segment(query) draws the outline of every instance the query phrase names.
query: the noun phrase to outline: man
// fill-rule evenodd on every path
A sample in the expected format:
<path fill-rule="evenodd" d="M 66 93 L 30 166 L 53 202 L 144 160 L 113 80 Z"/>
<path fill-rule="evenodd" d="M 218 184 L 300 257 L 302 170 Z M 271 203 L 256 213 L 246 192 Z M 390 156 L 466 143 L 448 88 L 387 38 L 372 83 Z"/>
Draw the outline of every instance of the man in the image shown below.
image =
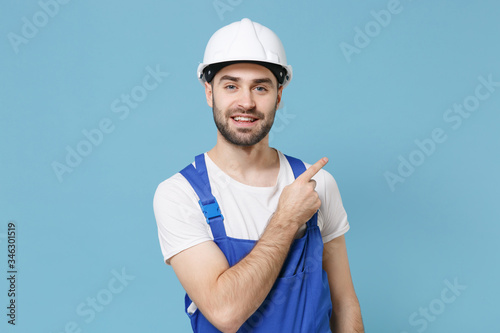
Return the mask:
<path fill-rule="evenodd" d="M 211 38 L 205 50 L 204 62 L 198 67 L 198 76 L 205 88 L 207 103 L 212 108 L 217 130 L 217 143 L 210 151 L 195 158 L 195 162 L 159 185 L 154 198 L 154 207 L 161 247 L 166 264 L 171 264 L 186 292 L 185 307 L 195 332 L 331 332 L 363 332 L 360 308 L 351 279 L 344 237 L 349 226 L 335 180 L 322 167 L 329 161 L 324 157 L 308 168 L 300 161 L 269 147 L 269 133 L 285 87 L 293 77 L 291 67 L 287 64 L 284 49 L 278 37 L 269 29 L 247 18 L 219 29 Z"/>

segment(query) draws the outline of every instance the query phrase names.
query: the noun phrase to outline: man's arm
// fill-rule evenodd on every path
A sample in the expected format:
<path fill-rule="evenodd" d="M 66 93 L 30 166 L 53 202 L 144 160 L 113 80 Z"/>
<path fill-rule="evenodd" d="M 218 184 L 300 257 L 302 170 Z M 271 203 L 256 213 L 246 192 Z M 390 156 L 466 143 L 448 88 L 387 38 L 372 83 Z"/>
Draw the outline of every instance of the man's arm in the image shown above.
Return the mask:
<path fill-rule="evenodd" d="M 327 272 L 333 308 L 330 324 L 332 332 L 336 333 L 340 332 L 345 333 L 359 333 L 364 332 L 364 330 L 359 303 L 354 288 L 351 277 L 345 242 L 345 237 L 342 235 L 324 244 L 323 259 L 323 269 Z"/>
<path fill-rule="evenodd" d="M 176 274 L 187 293 L 203 314 L 215 327 L 224 332 L 235 332 L 259 307 L 271 289 L 287 256 L 291 244 L 300 226 L 306 223 L 319 208 L 321 204 L 318 195 L 314 189 L 316 182 L 310 179 L 327 163 L 327 159 L 321 159 L 307 170 L 291 184 L 284 189 L 280 197 L 277 209 L 260 239 L 250 253 L 234 266 L 230 267 L 223 253 L 214 242 L 208 241 L 195 246 L 183 251 L 171 258 L 170 262 Z"/>
<path fill-rule="evenodd" d="M 217 245 L 211 241 L 205 242 L 184 251 L 171 258 L 171 263 L 177 276 L 187 293 L 203 314 L 213 325 L 223 332 L 235 332 L 258 308 L 264 300 L 278 276 L 294 237 L 296 230 L 292 227 L 287 228 L 276 214 L 261 238 L 249 254 L 234 266 L 230 267 L 224 255 Z"/>

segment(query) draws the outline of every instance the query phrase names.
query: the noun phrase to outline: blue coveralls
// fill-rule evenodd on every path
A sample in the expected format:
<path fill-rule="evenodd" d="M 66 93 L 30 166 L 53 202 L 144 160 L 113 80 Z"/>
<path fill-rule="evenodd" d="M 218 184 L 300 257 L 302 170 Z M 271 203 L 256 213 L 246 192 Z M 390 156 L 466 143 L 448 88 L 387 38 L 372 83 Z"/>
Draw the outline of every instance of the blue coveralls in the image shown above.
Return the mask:
<path fill-rule="evenodd" d="M 317 212 L 308 222 L 304 236 L 294 240 L 279 276 L 268 295 L 257 311 L 241 326 L 238 332 L 270 332 L 275 333 L 284 332 L 288 333 L 299 332 L 303 333 L 330 332 L 329 324 L 332 308 L 330 293 L 326 272 L 322 268 L 322 258 L 323 246 L 322 237 L 317 222 Z M 217 201 L 212 194 L 203 153 L 195 157 L 196 169 L 191 163 L 180 172 L 189 182 L 199 197 L 200 206 L 211 228 L 214 240 L 226 257 L 230 266 L 234 265 L 251 251 L 257 241 L 227 237 L 222 216 Z M 220 332 L 205 318 L 198 308 L 193 314 L 189 315 L 193 331 L 203 333 Z M 306 170 L 305 165 L 300 160 L 285 155 L 291 165 L 295 179 Z M 186 293 L 185 300 L 186 312 L 192 301 Z"/>

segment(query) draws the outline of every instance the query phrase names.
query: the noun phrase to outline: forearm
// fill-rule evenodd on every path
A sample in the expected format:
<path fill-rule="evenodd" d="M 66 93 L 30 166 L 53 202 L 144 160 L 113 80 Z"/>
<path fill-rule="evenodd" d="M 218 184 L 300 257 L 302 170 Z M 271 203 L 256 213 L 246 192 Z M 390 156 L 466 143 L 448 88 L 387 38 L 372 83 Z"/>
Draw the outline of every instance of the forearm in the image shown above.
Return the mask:
<path fill-rule="evenodd" d="M 255 312 L 265 299 L 277 278 L 286 258 L 297 229 L 285 221 L 280 221 L 280 214 L 274 214 L 262 236 L 250 253 L 239 262 L 222 273 L 218 278 L 211 296 L 211 309 L 218 309 L 218 313 L 214 314 L 217 318 L 224 318 L 228 331 L 236 330 Z"/>
<path fill-rule="evenodd" d="M 357 299 L 351 301 L 340 304 L 334 304 L 330 324 L 331 329 L 333 333 L 364 333 L 364 330 L 359 303 Z"/>

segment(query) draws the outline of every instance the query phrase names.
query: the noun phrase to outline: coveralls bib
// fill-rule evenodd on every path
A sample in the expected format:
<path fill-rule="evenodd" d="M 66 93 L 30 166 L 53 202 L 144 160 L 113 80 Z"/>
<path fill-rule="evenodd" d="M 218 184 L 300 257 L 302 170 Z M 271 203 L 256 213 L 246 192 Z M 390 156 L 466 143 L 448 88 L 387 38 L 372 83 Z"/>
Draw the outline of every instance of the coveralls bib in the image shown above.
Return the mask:
<path fill-rule="evenodd" d="M 258 309 L 240 328 L 237 332 L 258 332 L 317 333 L 330 332 L 329 324 L 332 308 L 330 293 L 326 272 L 322 268 L 323 241 L 317 222 L 317 212 L 308 222 L 304 236 L 294 240 L 292 244 L 279 276 L 265 300 Z M 222 216 L 216 199 L 212 194 L 203 153 L 195 157 L 196 168 L 191 164 L 179 172 L 188 180 L 200 199 L 199 204 L 211 228 L 214 240 L 226 257 L 230 266 L 234 265 L 251 251 L 257 241 L 227 237 Z M 192 301 L 186 293 L 185 300 L 185 308 L 190 320 L 194 332 L 208 333 L 220 331 L 211 324 L 198 309 L 192 314 L 188 313 L 188 308 Z M 292 168 L 295 179 L 306 170 L 305 165 L 300 160 L 285 155 Z"/>

